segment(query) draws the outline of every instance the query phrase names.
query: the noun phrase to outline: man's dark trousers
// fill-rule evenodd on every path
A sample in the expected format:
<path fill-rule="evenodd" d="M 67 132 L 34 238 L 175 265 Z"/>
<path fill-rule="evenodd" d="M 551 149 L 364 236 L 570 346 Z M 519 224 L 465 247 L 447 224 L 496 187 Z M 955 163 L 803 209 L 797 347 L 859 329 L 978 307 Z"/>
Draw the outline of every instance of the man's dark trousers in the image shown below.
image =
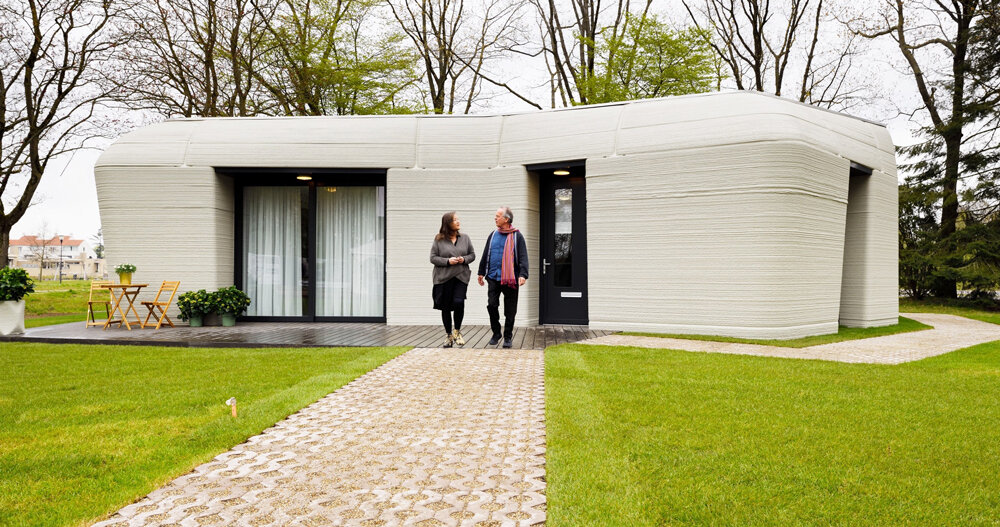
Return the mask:
<path fill-rule="evenodd" d="M 518 293 L 518 288 L 501 285 L 499 281 L 494 280 L 487 278 L 488 286 L 488 310 L 493 336 L 497 336 L 501 335 L 501 329 L 499 319 L 499 299 L 502 292 L 504 299 L 504 310 L 505 322 L 504 329 L 502 337 L 506 340 L 511 340 L 513 336 L 514 322 L 517 309 Z"/>

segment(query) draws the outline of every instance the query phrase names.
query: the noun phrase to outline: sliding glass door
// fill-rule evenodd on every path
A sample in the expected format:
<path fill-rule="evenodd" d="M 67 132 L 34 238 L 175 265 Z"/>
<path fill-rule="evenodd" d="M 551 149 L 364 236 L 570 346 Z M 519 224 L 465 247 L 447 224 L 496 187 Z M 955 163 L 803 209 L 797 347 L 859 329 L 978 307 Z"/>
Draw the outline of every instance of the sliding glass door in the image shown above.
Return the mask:
<path fill-rule="evenodd" d="M 385 197 L 384 172 L 377 177 L 333 175 L 324 177 L 312 175 L 305 182 L 301 176 L 254 172 L 252 177 L 237 178 L 237 283 L 252 299 L 246 316 L 258 320 L 336 321 L 341 320 L 385 321 Z M 276 181 L 289 181 L 285 186 Z M 367 184 L 358 184 L 363 177 Z"/>
<path fill-rule="evenodd" d="M 308 254 L 307 240 L 308 228 L 306 224 L 308 201 L 308 187 L 245 187 L 243 194 L 243 289 L 252 300 L 247 312 L 247 316 L 301 316 L 305 313 L 307 274 L 304 256 Z"/>
<path fill-rule="evenodd" d="M 317 188 L 316 241 L 317 248 L 316 263 L 317 274 L 316 317 L 359 317 L 382 316 L 384 312 L 384 257 L 385 233 L 384 187 L 343 187 L 326 186 Z"/>

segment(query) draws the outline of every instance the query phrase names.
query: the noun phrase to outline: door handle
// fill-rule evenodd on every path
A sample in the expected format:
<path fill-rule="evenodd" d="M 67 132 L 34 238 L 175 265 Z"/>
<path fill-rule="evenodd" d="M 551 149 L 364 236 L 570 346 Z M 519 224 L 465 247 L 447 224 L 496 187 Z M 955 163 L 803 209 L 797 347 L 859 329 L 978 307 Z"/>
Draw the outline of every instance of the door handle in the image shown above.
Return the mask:
<path fill-rule="evenodd" d="M 547 259 L 543 258 L 542 265 L 542 274 L 545 275 L 547 271 L 547 267 L 552 264 L 549 262 L 547 262 Z"/>

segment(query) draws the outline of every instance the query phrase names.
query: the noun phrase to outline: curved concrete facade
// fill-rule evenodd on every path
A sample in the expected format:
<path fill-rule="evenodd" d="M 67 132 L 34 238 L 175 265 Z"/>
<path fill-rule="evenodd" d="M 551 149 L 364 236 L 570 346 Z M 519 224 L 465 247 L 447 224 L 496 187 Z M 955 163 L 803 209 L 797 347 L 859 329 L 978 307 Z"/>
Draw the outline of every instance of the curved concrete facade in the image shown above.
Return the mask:
<path fill-rule="evenodd" d="M 880 125 L 754 92 L 735 92 L 496 116 L 412 116 L 208 119 L 171 120 L 124 135 L 101 156 L 95 169 L 107 253 L 111 266 L 126 260 L 138 266 L 137 280 L 181 279 L 183 290 L 220 287 L 234 283 L 234 177 L 217 174 L 215 167 L 386 169 L 386 320 L 388 324 L 437 324 L 440 318 L 430 305 L 429 245 L 444 211 L 457 210 L 479 253 L 498 205 L 509 205 L 516 213 L 516 224 L 526 235 L 533 274 L 539 267 L 539 180 L 525 165 L 583 159 L 586 163 L 589 324 L 594 328 L 781 338 L 835 332 L 838 324 L 868 326 L 894 324 L 898 316 L 896 164 L 890 134 Z M 525 326 L 538 323 L 538 280 L 531 280 L 521 293 L 518 323 Z M 486 323 L 484 289 L 472 284 L 466 322 Z M 870 175 L 852 174 L 852 163 L 871 169 Z"/>

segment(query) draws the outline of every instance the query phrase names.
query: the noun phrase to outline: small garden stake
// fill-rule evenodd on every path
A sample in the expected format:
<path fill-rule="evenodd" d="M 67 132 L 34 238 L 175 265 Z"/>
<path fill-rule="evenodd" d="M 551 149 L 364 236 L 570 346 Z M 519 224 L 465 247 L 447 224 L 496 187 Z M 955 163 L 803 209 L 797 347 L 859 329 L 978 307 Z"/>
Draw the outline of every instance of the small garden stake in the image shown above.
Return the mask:
<path fill-rule="evenodd" d="M 229 405 L 231 408 L 232 417 L 235 418 L 237 417 L 237 413 L 236 398 L 232 397 L 227 400 L 225 404 Z"/>

